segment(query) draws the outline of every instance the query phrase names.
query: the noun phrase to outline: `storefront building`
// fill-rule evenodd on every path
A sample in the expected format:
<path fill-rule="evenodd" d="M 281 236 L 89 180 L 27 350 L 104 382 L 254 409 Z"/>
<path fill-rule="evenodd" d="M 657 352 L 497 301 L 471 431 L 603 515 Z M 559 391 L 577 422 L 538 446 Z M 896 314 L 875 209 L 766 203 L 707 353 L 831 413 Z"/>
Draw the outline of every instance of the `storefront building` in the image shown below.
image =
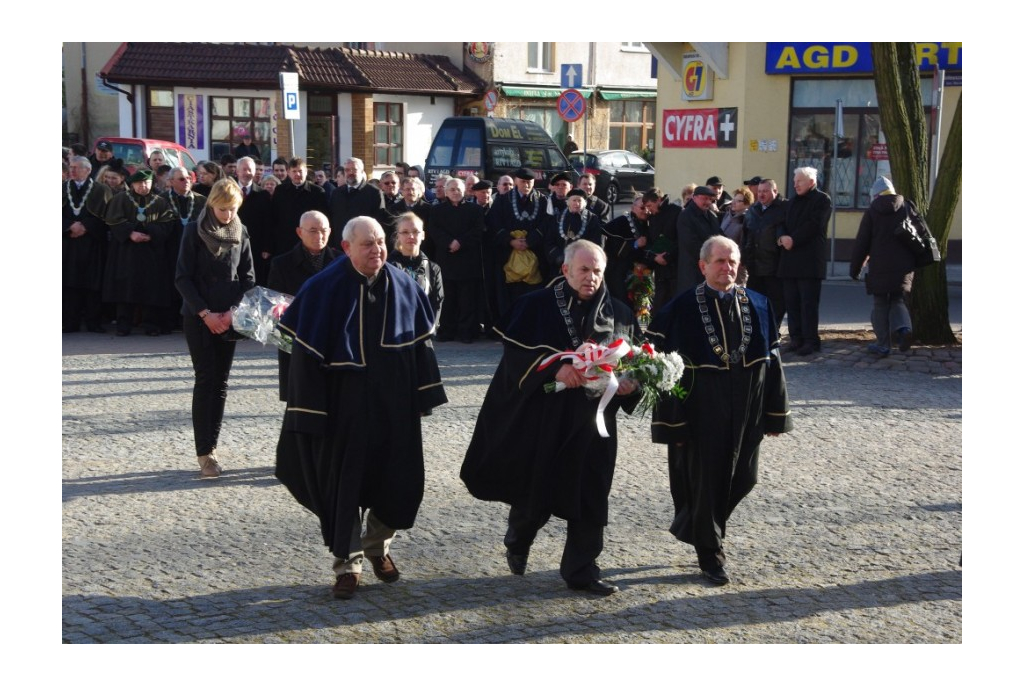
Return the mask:
<path fill-rule="evenodd" d="M 722 178 L 729 192 L 754 176 L 775 179 L 781 192 L 791 197 L 793 169 L 811 166 L 819 171 L 819 187 L 831 196 L 835 209 L 836 261 L 846 261 L 864 210 L 870 203 L 870 187 L 878 175 L 890 176 L 884 133 L 880 127 L 869 43 L 648 43 L 658 60 L 658 99 L 656 147 L 657 184 L 675 199 L 690 182 L 701 184 L 713 174 Z M 932 141 L 939 140 L 932 153 L 939 156 L 962 89 L 962 43 L 917 43 L 922 93 Z M 958 204 L 949 242 L 949 262 L 961 262 L 961 208 Z M 936 69 L 944 71 L 939 84 Z M 841 126 L 835 126 L 840 112 Z"/>
<path fill-rule="evenodd" d="M 282 45 L 199 43 L 122 43 L 99 73 L 104 82 L 119 92 L 119 135 L 170 140 L 189 148 L 195 158 L 217 160 L 234 149 L 248 132 L 266 164 L 277 157 L 304 156 L 314 168 L 328 168 L 352 155 L 365 160 L 368 174 L 378 176 L 400 161 L 424 160 L 434 134 L 444 119 L 461 111 L 467 101 L 479 99 L 486 84 L 442 55 L 426 55 L 332 47 L 323 49 Z M 298 74 L 297 120 L 286 119 L 280 79 L 281 72 Z"/>

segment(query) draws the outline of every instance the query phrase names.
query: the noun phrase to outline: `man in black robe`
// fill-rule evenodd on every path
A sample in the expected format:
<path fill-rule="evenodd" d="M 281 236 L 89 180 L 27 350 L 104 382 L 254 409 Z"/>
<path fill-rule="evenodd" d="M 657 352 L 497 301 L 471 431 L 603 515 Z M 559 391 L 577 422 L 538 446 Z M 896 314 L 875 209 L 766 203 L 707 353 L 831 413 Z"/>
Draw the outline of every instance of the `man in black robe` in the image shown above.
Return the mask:
<path fill-rule="evenodd" d="M 537 532 L 552 515 L 567 520 L 567 536 L 559 570 L 569 588 L 607 596 L 618 588 L 601 580 L 596 558 L 601 554 L 617 448 L 615 414 L 620 407 L 631 412 L 638 400 L 633 382 L 624 379 L 602 414 L 610 437 L 600 437 L 596 420 L 600 402 L 583 388 L 585 376 L 569 362 L 557 361 L 538 371 L 547 356 L 578 348 L 586 340 L 608 345 L 622 338 L 628 344 L 640 331 L 628 306 L 611 298 L 603 284 L 605 254 L 597 244 L 580 239 L 567 247 L 562 274 L 545 289 L 519 297 L 507 318 L 495 328 L 504 339 L 504 354 L 485 397 L 460 474 L 474 498 L 511 504 L 505 538 L 506 556 L 512 574 L 524 575 L 530 548 Z M 545 392 L 545 384 L 558 381 L 566 386 L 561 392 Z"/>
<path fill-rule="evenodd" d="M 682 208 L 672 203 L 668 195 L 662 195 L 659 188 L 653 188 L 643 194 L 643 203 L 648 213 L 649 239 L 645 252 L 645 261 L 654 270 L 655 290 L 652 307 L 653 314 L 675 296 L 677 287 L 677 264 L 678 256 L 677 233 L 677 224 Z"/>
<path fill-rule="evenodd" d="M 72 158 L 70 165 L 71 178 L 62 184 L 62 332 L 67 333 L 79 332 L 84 317 L 87 329 L 91 332 L 102 333 L 101 316 L 101 295 L 108 231 L 104 218 L 107 203 L 111 195 L 110 188 L 100 180 L 91 179 L 91 164 L 87 158 L 79 156 Z"/>
<path fill-rule="evenodd" d="M 756 484 L 759 446 L 765 434 L 773 436 L 792 430 L 785 380 L 778 349 L 779 336 L 770 304 L 763 295 L 735 285 L 740 259 L 739 247 L 725 236 L 714 236 L 702 246 L 699 265 L 707 281 L 680 294 L 656 314 L 646 334 L 660 351 L 680 353 L 687 362 L 683 385 L 691 390 L 683 400 L 671 396 L 659 403 L 652 422 L 652 441 L 668 445 L 670 487 L 676 514 L 669 530 L 680 540 L 695 547 L 702 575 L 716 585 L 728 584 L 723 544 L 729 515 Z"/>
<path fill-rule="evenodd" d="M 515 300 L 519 297 L 542 287 L 547 265 L 543 255 L 545 210 L 546 204 L 545 198 L 534 188 L 534 174 L 526 168 L 520 168 L 514 174 L 515 190 L 499 196 L 488 216 L 489 228 L 488 233 L 494 236 L 497 261 L 502 265 L 499 275 L 498 305 L 501 316 L 507 314 Z M 528 274 L 525 269 L 516 270 L 512 268 L 512 254 L 521 252 L 519 263 L 535 265 L 534 270 Z"/>
<path fill-rule="evenodd" d="M 370 560 L 375 576 L 386 583 L 400 578 L 389 551 L 396 529 L 412 528 L 424 491 L 424 469 L 420 417 L 447 401 L 429 338 L 435 324 L 428 296 L 401 270 L 386 262 L 385 234 L 376 219 L 357 216 L 345 226 L 341 245 L 348 259 L 340 258 L 308 280 L 282 318 L 281 327 L 294 337 L 289 370 L 286 412 L 277 449 L 276 475 L 301 504 L 318 516 L 324 541 L 334 556 L 335 585 L 332 593 L 336 598 L 351 599 L 359 583 L 364 555 Z M 365 513 L 366 532 L 361 531 Z"/>
<path fill-rule="evenodd" d="M 363 161 L 355 157 L 345 160 L 343 168 L 343 183 L 331 194 L 329 216 L 333 227 L 345 226 L 349 220 L 357 216 L 368 216 L 378 221 L 384 228 L 388 239 L 392 233 L 391 218 L 387 213 L 385 199 L 381 190 L 368 183 Z M 332 242 L 331 247 L 338 247 L 338 242 Z"/>
<path fill-rule="evenodd" d="M 438 341 L 450 341 L 456 339 L 464 343 L 472 343 L 480 334 L 483 275 L 481 244 L 485 230 L 483 208 L 465 201 L 465 188 L 463 180 L 453 178 L 446 183 L 446 201 L 433 207 L 430 219 L 430 229 L 436 245 L 436 262 L 441 270 L 446 300 L 437 335 Z"/>
<path fill-rule="evenodd" d="M 169 202 L 162 196 L 152 193 L 152 171 L 140 168 L 128 180 L 130 187 L 124 192 L 115 194 L 107 204 L 105 219 L 110 231 L 107 260 L 104 271 L 103 300 L 116 306 L 117 326 L 116 336 L 129 336 L 137 312 L 147 335 L 157 336 L 167 308 L 172 302 L 173 281 L 168 272 L 168 251 L 178 252 L 180 245 L 171 243 L 175 220 Z"/>

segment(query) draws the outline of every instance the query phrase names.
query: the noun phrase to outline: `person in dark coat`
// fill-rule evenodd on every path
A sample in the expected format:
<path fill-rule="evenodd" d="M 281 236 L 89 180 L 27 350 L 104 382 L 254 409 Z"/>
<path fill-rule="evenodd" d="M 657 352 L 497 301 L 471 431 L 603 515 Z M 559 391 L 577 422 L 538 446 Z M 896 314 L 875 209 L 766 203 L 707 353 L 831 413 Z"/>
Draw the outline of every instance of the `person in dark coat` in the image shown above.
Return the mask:
<path fill-rule="evenodd" d="M 463 180 L 452 178 L 446 184 L 446 200 L 443 204 L 435 205 L 431 214 L 430 227 L 436 246 L 436 262 L 441 269 L 447 303 L 442 313 L 437 339 L 443 341 L 457 339 L 464 343 L 472 343 L 480 334 L 483 276 L 481 244 L 485 231 L 483 209 L 475 204 L 464 201 L 465 186 Z"/>
<path fill-rule="evenodd" d="M 648 240 L 648 230 L 647 213 L 641 196 L 634 199 L 630 212 L 616 218 L 606 225 L 604 229 L 605 240 L 604 247 L 608 259 L 605 278 L 605 284 L 612 296 L 623 302 L 629 302 L 626 282 L 638 262 L 642 262 Z"/>
<path fill-rule="evenodd" d="M 308 172 L 305 159 L 297 157 L 288 161 L 288 179 L 282 182 L 272 196 L 273 222 L 271 241 L 272 251 L 275 256 L 290 251 L 299 240 L 294 229 L 300 224 L 301 216 L 308 211 L 315 210 L 331 216 L 326 199 L 325 191 L 307 178 Z"/>
<path fill-rule="evenodd" d="M 422 251 L 421 247 L 424 237 L 424 224 L 418 215 L 413 212 L 406 212 L 395 217 L 394 250 L 388 253 L 388 261 L 403 270 L 412 277 L 428 297 L 436 320 L 440 319 L 444 298 L 443 276 L 440 267 L 429 259 Z"/>
<path fill-rule="evenodd" d="M 813 166 L 795 169 L 794 178 L 795 195 L 788 203 L 786 221 L 778 244 L 783 248 L 780 258 L 778 275 L 783 281 L 790 339 L 789 350 L 803 357 L 821 349 L 821 341 L 818 329 L 820 299 L 822 283 L 825 277 L 828 257 L 827 228 L 832 211 L 832 203 L 829 196 L 817 188 L 817 170 Z"/>
<path fill-rule="evenodd" d="M 698 186 L 694 191 L 692 199 L 679 214 L 676 225 L 676 239 L 678 248 L 676 286 L 677 291 L 684 291 L 696 286 L 704 279 L 698 264 L 702 245 L 712 236 L 721 234 L 718 217 L 712 210 L 716 195 L 716 191 L 706 186 Z"/>
<path fill-rule="evenodd" d="M 497 261 L 501 264 L 502 272 L 498 276 L 499 283 L 498 298 L 499 316 L 506 315 L 517 298 L 542 287 L 547 265 L 543 257 L 545 211 L 547 203 L 544 197 L 534 187 L 534 176 L 527 168 L 520 168 L 513 175 L 516 189 L 498 197 L 489 215 L 493 222 L 491 232 L 494 236 Z M 527 260 L 537 263 L 537 270 L 529 275 L 511 270 L 510 263 L 514 252 L 523 252 Z"/>
<path fill-rule="evenodd" d="M 261 157 L 259 148 L 254 142 L 250 132 L 247 130 L 242 133 L 242 142 L 233 149 L 233 156 L 239 160 L 244 157 L 257 158 Z"/>
<path fill-rule="evenodd" d="M 653 188 L 643 194 L 644 206 L 648 213 L 649 232 L 650 236 L 645 253 L 645 262 L 654 270 L 655 282 L 655 290 L 652 310 L 652 314 L 673 298 L 677 289 L 678 267 L 677 222 L 682 209 L 671 202 L 668 195 L 662 195 L 659 188 Z"/>
<path fill-rule="evenodd" d="M 702 576 L 718 586 L 729 582 L 724 544 L 727 522 L 736 506 L 757 483 L 759 445 L 766 434 L 772 436 L 792 430 L 785 379 L 778 350 L 779 337 L 768 300 L 760 294 L 735 285 L 740 258 L 738 245 L 722 235 L 710 238 L 701 249 L 700 266 L 706 280 L 676 297 L 655 315 L 646 333 L 651 342 L 662 352 L 679 352 L 687 364 L 682 385 L 690 390 L 684 399 L 669 395 L 657 405 L 652 421 L 652 441 L 668 445 L 669 483 L 676 514 L 669 530 L 680 541 L 694 546 Z"/>
<path fill-rule="evenodd" d="M 856 281 L 864 270 L 867 293 L 875 298 L 870 320 L 877 341 L 868 345 L 868 351 L 883 357 L 891 352 L 891 334 L 895 334 L 900 351 L 906 352 L 911 346 L 911 317 L 904 298 L 911 292 L 915 268 L 915 256 L 897 240 L 897 232 L 910 211 L 918 211 L 902 196 L 895 193 L 891 181 L 880 175 L 872 187 L 872 203 L 864 214 L 856 237 L 850 263 L 850 276 Z"/>
<path fill-rule="evenodd" d="M 586 193 L 578 188 L 567 192 L 565 208 L 556 211 L 555 215 L 546 217 L 544 252 L 548 263 L 549 273 L 557 273 L 561 267 L 565 248 L 574 241 L 584 239 L 603 246 L 603 223 L 598 215 L 586 208 Z"/>
<path fill-rule="evenodd" d="M 447 401 L 430 338 L 435 323 L 428 296 L 401 270 L 386 262 L 385 234 L 376 219 L 359 216 L 344 227 L 342 245 L 347 258 L 334 260 L 326 269 L 309 279 L 281 318 L 281 328 L 294 337 L 289 374 L 285 416 L 277 449 L 276 475 L 298 502 L 318 516 L 324 543 L 334 556 L 334 598 L 351 599 L 359 585 L 364 555 L 368 557 L 377 579 L 392 583 L 401 577 L 389 552 L 396 529 L 412 528 L 423 496 L 425 479 L 420 417 Z"/>
<path fill-rule="evenodd" d="M 420 250 L 433 262 L 435 251 L 434 242 L 429 230 L 429 222 L 432 206 L 423 199 L 425 187 L 422 181 L 417 177 L 409 177 L 402 181 L 400 190 L 401 200 L 393 205 L 390 211 L 394 214 L 389 222 L 394 224 L 400 215 L 407 212 L 413 212 L 422 220 L 425 234 Z"/>
<path fill-rule="evenodd" d="M 102 180 L 91 178 L 91 165 L 87 157 L 77 156 L 72 158 L 70 165 L 71 178 L 63 183 L 62 191 L 62 330 L 65 334 L 79 332 L 84 318 L 88 332 L 104 333 L 101 322 L 103 273 L 108 241 L 108 228 L 104 220 L 107 204 L 112 194 L 111 190 Z"/>
<path fill-rule="evenodd" d="M 223 419 L 230 371 L 237 341 L 241 336 L 232 330 L 232 309 L 255 284 L 252 256 L 247 233 L 236 213 L 243 200 L 238 185 L 233 180 L 224 179 L 213 185 L 205 207 L 195 221 L 188 224 L 184 230 L 174 283 L 183 300 L 181 310 L 184 332 L 195 374 L 192 402 L 192 418 L 196 453 L 202 478 L 219 477 L 223 470 L 215 454 Z"/>
<path fill-rule="evenodd" d="M 267 287 L 278 292 L 295 296 L 307 280 L 324 269 L 340 254 L 327 245 L 331 231 L 329 220 L 322 212 L 311 210 L 302 215 L 296 231 L 300 241 L 289 251 L 270 260 Z M 289 354 L 279 349 L 278 354 L 279 384 L 279 397 L 281 401 L 287 401 L 287 392 L 288 370 L 290 362 Z"/>
<path fill-rule="evenodd" d="M 504 341 L 504 353 L 484 399 L 460 475 L 472 495 L 480 500 L 505 502 L 511 506 L 504 540 L 509 568 L 513 574 L 524 575 L 534 536 L 552 515 L 567 520 L 567 537 L 560 565 L 560 574 L 570 588 L 605 596 L 619 589 L 601 579 L 596 561 L 603 548 L 603 532 L 608 520 L 608 499 L 615 467 L 617 445 L 615 416 L 619 408 L 631 413 L 639 398 L 634 383 L 625 379 L 603 413 L 609 437 L 601 437 L 595 420 L 600 402 L 583 388 L 585 376 L 570 363 L 556 361 L 540 371 L 544 358 L 579 347 L 585 340 L 608 345 L 619 339 L 634 340 L 640 330 L 628 306 L 610 297 L 602 281 L 605 259 L 602 248 L 583 239 L 568 246 L 561 276 L 539 291 L 521 296 L 497 329 Z M 566 388 L 559 392 L 545 392 L 546 383 L 561 382 Z"/>
<path fill-rule="evenodd" d="M 601 220 L 604 225 L 611 221 L 612 207 L 606 202 L 598 197 L 594 194 L 596 187 L 596 180 L 593 174 L 588 172 L 581 175 L 577 183 L 577 188 L 583 190 L 585 194 L 587 207 L 590 211 L 596 214 Z"/>
<path fill-rule="evenodd" d="M 174 232 L 174 216 L 167 199 L 152 192 L 152 172 L 147 169 L 140 169 L 127 179 L 130 187 L 124 192 L 115 194 L 107 204 L 105 220 L 110 230 L 110 241 L 104 275 L 103 300 L 116 306 L 117 336 L 130 335 L 137 309 L 146 335 L 159 336 L 164 310 L 171 304 L 173 284 L 166 267 L 166 250 L 178 251 L 178 244 L 168 244 Z"/>
<path fill-rule="evenodd" d="M 271 242 L 273 226 L 273 212 L 272 195 L 258 185 L 256 162 L 252 157 L 242 157 L 237 163 L 238 182 L 242 191 L 243 201 L 239 210 L 239 218 L 246 227 L 251 243 L 257 285 L 267 285 L 270 263 L 273 256 Z"/>
<path fill-rule="evenodd" d="M 372 217 L 380 223 L 389 236 L 391 232 L 391 216 L 387 214 L 384 196 L 380 189 L 368 183 L 362 159 L 350 158 L 344 162 L 343 170 L 345 184 L 340 186 L 332 193 L 329 215 L 333 226 L 345 226 L 349 220 L 357 216 L 365 216 Z M 332 242 L 332 247 L 339 247 L 340 235 Z"/>
<path fill-rule="evenodd" d="M 101 141 L 96 144 L 93 154 L 88 157 L 91 167 L 90 177 L 96 180 L 102 181 L 104 179 L 98 177 L 98 172 L 102 167 L 116 164 L 123 167 L 123 160 L 114 157 L 113 146 L 109 141 Z"/>
<path fill-rule="evenodd" d="M 764 178 L 757 186 L 757 199 L 745 216 L 746 237 L 745 244 L 741 246 L 742 261 L 747 267 L 749 288 L 767 296 L 772 305 L 777 327 L 780 327 L 786 311 L 782 281 L 777 274 L 781 249 L 777 240 L 783 234 L 788 200 L 778 196 L 776 181 Z"/>

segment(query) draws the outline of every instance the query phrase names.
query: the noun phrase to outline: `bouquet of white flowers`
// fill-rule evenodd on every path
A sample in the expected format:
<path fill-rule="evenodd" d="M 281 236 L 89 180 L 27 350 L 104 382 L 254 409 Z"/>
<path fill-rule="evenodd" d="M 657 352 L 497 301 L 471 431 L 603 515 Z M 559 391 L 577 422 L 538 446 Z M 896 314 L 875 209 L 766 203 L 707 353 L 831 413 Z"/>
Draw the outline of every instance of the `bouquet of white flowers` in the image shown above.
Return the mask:
<path fill-rule="evenodd" d="M 279 328 L 279 322 L 282 315 L 293 300 L 293 296 L 275 291 L 261 286 L 256 286 L 245 293 L 241 301 L 232 311 L 232 324 L 236 331 L 265 345 L 269 343 L 290 354 L 293 338 Z"/>
<path fill-rule="evenodd" d="M 629 378 L 639 385 L 641 398 L 637 406 L 637 413 L 644 417 L 665 395 L 671 395 L 684 400 L 689 391 L 680 384 L 686 367 L 684 359 L 676 352 L 659 352 L 649 342 L 638 346 L 632 346 L 630 354 L 621 360 L 617 369 L 622 378 Z"/>

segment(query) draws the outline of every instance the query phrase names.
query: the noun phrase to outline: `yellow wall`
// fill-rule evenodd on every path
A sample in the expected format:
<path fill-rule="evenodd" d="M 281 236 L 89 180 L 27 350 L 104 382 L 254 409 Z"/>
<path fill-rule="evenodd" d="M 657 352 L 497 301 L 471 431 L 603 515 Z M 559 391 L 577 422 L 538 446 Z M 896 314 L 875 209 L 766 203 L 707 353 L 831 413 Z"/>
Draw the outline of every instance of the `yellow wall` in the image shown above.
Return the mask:
<path fill-rule="evenodd" d="M 687 183 L 703 184 L 712 174 L 721 177 L 726 190 L 730 192 L 755 175 L 776 180 L 782 193 L 787 185 L 790 88 L 790 76 L 765 74 L 766 43 L 730 43 L 728 50 L 728 79 L 715 76 L 713 100 L 690 102 L 682 101 L 682 84 L 670 70 L 659 65 L 656 148 L 656 184 L 673 199 L 679 198 L 681 190 Z M 719 149 L 663 148 L 663 114 L 665 110 L 715 108 L 738 107 L 738 147 Z M 844 210 L 837 213 L 836 234 L 839 239 L 854 239 L 862 216 L 862 210 Z M 961 89 L 956 87 L 945 90 L 942 116 L 943 142 L 946 137 Z M 949 240 L 961 240 L 961 206 L 958 206 Z M 755 144 L 758 140 L 774 140 L 777 144 L 775 152 L 758 151 Z M 682 44 L 682 50 L 670 52 L 672 60 L 693 49 L 687 44 Z"/>

